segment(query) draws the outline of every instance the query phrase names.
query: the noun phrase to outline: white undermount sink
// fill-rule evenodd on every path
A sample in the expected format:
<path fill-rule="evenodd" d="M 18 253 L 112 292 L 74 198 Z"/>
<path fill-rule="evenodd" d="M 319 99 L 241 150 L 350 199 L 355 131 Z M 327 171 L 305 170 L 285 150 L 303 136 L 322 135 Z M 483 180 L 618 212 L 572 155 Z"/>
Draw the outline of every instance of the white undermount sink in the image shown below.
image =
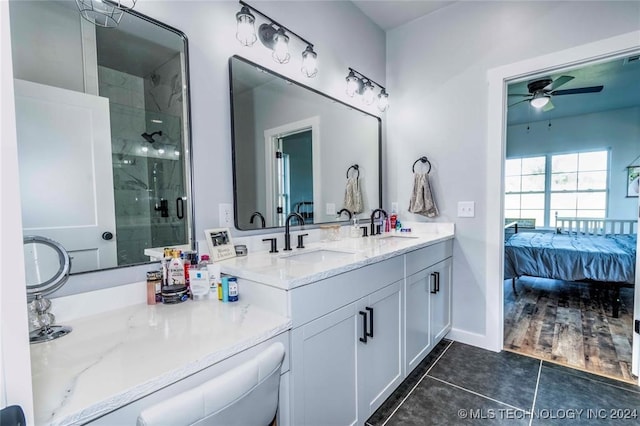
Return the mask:
<path fill-rule="evenodd" d="M 286 260 L 314 263 L 317 262 L 329 261 L 339 259 L 343 259 L 347 256 L 355 254 L 352 252 L 342 251 L 327 249 L 316 249 L 314 250 L 294 252 L 290 254 L 281 255 L 280 257 Z"/>

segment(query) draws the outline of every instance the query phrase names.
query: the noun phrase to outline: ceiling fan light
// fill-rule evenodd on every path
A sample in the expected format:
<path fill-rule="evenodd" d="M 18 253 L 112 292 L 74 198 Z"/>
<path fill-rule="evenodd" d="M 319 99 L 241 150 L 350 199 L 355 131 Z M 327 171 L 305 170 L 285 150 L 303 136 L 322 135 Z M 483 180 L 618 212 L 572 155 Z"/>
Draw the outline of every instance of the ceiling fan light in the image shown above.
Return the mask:
<path fill-rule="evenodd" d="M 243 6 L 240 11 L 236 14 L 237 24 L 237 28 L 236 37 L 240 43 L 244 46 L 252 46 L 257 39 L 254 23 L 255 23 L 255 17 L 246 6 Z"/>
<path fill-rule="evenodd" d="M 532 99 L 530 101 L 530 105 L 534 107 L 535 108 L 541 108 L 545 106 L 550 100 L 549 96 L 543 95 L 545 94 L 536 93 Z"/>

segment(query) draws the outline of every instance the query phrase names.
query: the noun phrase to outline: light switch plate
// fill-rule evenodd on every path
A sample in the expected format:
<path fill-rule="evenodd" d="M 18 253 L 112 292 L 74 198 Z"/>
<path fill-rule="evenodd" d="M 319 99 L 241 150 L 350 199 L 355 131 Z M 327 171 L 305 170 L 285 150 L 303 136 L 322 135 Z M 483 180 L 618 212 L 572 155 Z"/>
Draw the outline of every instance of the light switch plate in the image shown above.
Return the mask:
<path fill-rule="evenodd" d="M 460 201 L 459 203 L 458 201 L 457 216 L 460 217 L 475 217 L 475 202 L 473 201 Z"/>

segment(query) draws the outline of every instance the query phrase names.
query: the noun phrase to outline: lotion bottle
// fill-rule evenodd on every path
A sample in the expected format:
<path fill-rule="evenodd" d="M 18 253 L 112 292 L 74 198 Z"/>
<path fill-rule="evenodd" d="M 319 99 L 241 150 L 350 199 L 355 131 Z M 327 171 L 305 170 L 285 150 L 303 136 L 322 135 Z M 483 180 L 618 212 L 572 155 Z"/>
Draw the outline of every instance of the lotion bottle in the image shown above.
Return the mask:
<path fill-rule="evenodd" d="M 180 250 L 174 250 L 172 254 L 172 258 L 168 266 L 168 285 L 185 285 L 185 275 L 184 266 L 180 257 Z"/>

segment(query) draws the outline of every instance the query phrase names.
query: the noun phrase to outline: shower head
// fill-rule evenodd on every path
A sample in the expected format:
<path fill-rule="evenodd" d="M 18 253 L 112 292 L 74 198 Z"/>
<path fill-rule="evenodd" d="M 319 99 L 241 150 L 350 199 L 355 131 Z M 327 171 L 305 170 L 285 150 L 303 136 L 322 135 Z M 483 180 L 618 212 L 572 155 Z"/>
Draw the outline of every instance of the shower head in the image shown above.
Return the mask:
<path fill-rule="evenodd" d="M 140 135 L 148 142 L 152 144 L 156 142 L 153 138 L 154 135 L 157 135 L 162 136 L 162 131 L 157 131 L 150 134 L 146 132 Z"/>

